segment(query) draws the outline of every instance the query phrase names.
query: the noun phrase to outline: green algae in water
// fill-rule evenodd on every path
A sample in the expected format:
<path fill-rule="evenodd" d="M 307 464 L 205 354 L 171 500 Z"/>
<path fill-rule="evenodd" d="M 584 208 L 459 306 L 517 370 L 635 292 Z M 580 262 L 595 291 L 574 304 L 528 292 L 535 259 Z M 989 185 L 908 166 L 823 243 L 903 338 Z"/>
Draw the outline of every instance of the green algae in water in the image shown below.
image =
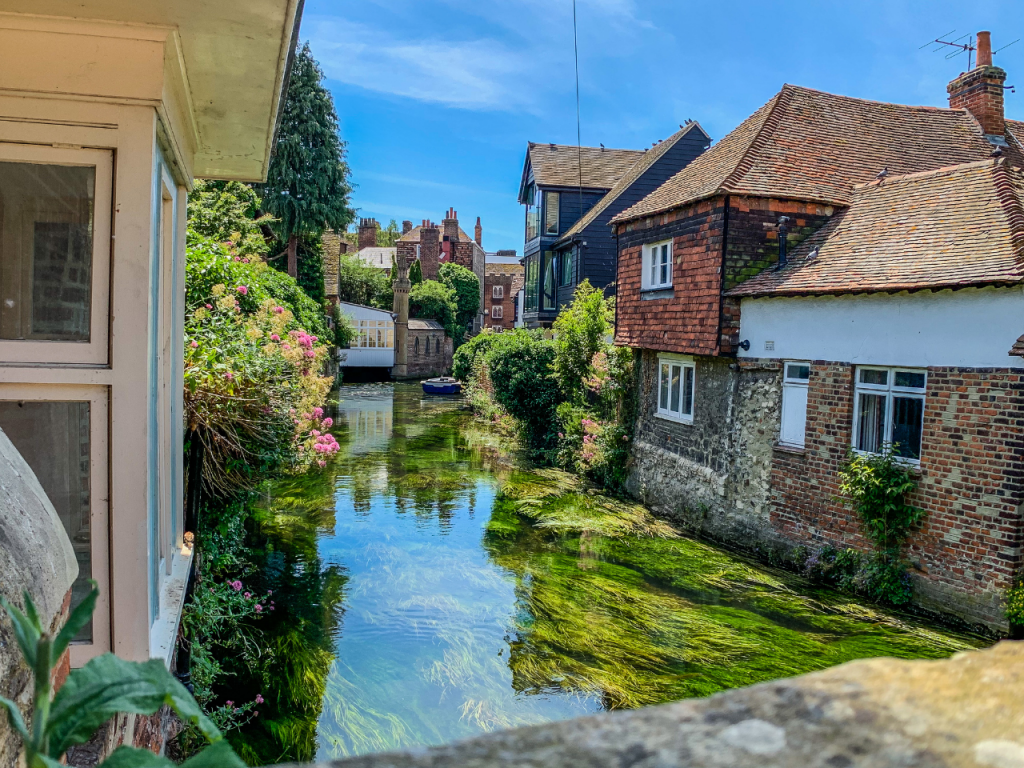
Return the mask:
<path fill-rule="evenodd" d="M 527 467 L 501 437 L 478 422 L 458 400 L 424 398 L 415 385 L 342 388 L 335 432 L 344 449 L 324 472 L 275 484 L 259 507 L 260 535 L 264 536 L 268 579 L 306 585 L 293 593 L 306 617 L 301 630 L 281 621 L 274 644 L 297 663 L 283 664 L 266 723 L 254 724 L 232 741 L 246 743 L 263 761 L 324 759 L 446 742 L 480 733 L 610 709 L 659 703 L 819 669 L 851 659 L 880 655 L 931 659 L 985 644 L 984 640 L 878 608 L 684 536 L 640 506 L 593 493 L 570 474 Z"/>

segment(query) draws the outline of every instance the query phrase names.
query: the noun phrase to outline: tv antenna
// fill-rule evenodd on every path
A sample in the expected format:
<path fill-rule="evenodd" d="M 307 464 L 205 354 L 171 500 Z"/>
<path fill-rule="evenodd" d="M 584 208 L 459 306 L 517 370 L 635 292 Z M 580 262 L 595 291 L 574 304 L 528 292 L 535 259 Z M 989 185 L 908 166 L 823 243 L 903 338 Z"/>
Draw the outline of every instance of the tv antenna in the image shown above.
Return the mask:
<path fill-rule="evenodd" d="M 968 70 L 972 69 L 972 57 L 976 50 L 974 35 L 966 34 L 951 40 L 944 39 L 955 33 L 954 29 L 920 46 L 919 50 L 932 45 L 938 46 L 930 52 L 934 53 L 945 50 L 947 52 L 944 58 L 948 60 L 956 57 L 966 52 L 968 56 Z M 1020 41 L 1020 37 L 992 52 L 992 56 Z M 968 42 L 963 42 L 966 38 Z"/>

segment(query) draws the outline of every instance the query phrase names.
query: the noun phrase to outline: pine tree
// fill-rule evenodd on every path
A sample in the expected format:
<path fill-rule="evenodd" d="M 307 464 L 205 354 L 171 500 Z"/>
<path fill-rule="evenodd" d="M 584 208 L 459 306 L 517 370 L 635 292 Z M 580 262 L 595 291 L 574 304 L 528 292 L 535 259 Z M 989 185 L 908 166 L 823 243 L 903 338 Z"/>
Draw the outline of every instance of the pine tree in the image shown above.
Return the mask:
<path fill-rule="evenodd" d="M 267 182 L 259 186 L 264 208 L 277 219 L 273 226 L 278 239 L 287 243 L 288 274 L 298 276 L 298 241 L 304 236 L 319 237 L 327 227 L 343 232 L 356 215 L 349 203 L 351 188 L 345 154 L 346 143 L 340 139 L 338 121 L 331 95 L 322 83 L 323 75 L 306 42 L 295 58 L 284 105 L 275 152 L 271 161 Z"/>

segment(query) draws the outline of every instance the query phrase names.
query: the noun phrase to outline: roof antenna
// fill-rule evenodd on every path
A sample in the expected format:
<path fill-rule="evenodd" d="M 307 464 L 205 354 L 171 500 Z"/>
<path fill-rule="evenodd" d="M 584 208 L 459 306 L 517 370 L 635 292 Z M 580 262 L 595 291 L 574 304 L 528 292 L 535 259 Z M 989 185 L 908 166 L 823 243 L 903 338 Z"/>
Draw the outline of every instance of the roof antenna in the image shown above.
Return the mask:
<path fill-rule="evenodd" d="M 947 33 L 927 42 L 918 48 L 920 50 L 931 45 L 937 45 L 937 47 L 930 52 L 934 53 L 943 50 L 942 46 L 948 46 L 958 50 L 948 52 L 944 58 L 948 60 L 966 52 L 968 53 L 968 65 L 967 70 L 972 69 L 972 57 L 975 50 L 973 35 L 967 34 L 961 36 L 950 41 L 945 40 L 941 38 L 947 37 L 956 31 L 955 29 Z M 965 38 L 969 39 L 967 43 L 962 42 Z"/>
<path fill-rule="evenodd" d="M 582 187 L 582 161 L 581 140 L 580 117 L 579 75 L 578 56 L 576 0 L 573 0 L 573 22 L 574 44 L 574 52 L 576 87 L 576 106 L 577 128 L 578 167 L 579 177 L 579 217 L 583 218 Z M 602 151 L 604 148 L 602 143 Z"/>

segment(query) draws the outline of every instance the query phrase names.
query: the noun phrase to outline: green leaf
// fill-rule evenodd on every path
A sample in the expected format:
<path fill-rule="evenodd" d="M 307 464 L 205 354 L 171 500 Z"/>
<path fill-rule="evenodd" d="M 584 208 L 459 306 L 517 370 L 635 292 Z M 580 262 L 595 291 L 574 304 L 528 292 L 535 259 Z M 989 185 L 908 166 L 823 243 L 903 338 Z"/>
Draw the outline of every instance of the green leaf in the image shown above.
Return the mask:
<path fill-rule="evenodd" d="M 58 760 L 36 753 L 29 764 L 29 768 L 66 768 Z"/>
<path fill-rule="evenodd" d="M 94 611 L 99 593 L 96 581 L 90 580 L 93 589 L 71 613 L 66 623 L 57 636 L 53 645 L 52 654 L 55 661 L 59 659 L 70 643 L 78 633 L 90 620 Z"/>
<path fill-rule="evenodd" d="M 235 753 L 228 740 L 223 739 L 215 742 L 198 754 L 181 764 L 180 768 L 246 768 L 246 763 Z"/>
<path fill-rule="evenodd" d="M 125 746 L 121 746 L 112 753 L 98 768 L 172 768 L 175 764 L 165 757 L 159 756 L 148 750 Z"/>
<path fill-rule="evenodd" d="M 221 735 L 217 728 L 204 714 L 191 695 L 168 671 L 160 660 L 155 659 L 142 663 L 124 661 L 109 653 L 93 659 L 80 669 L 73 670 L 53 701 L 47 732 L 50 738 L 49 751 L 50 756 L 61 756 L 70 746 L 88 741 L 98 727 L 115 714 L 120 712 L 151 715 L 166 703 L 184 720 L 194 724 L 211 741 L 220 739 Z"/>
<path fill-rule="evenodd" d="M 37 656 L 37 647 L 42 631 L 37 622 L 33 623 L 30 618 L 4 597 L 0 596 L 0 604 L 9 615 L 13 625 L 16 639 L 26 662 L 33 670 L 36 666 Z M 26 590 L 24 594 L 26 601 L 26 605 L 31 605 L 31 601 Z M 35 614 L 34 605 L 30 613 Z"/>
<path fill-rule="evenodd" d="M 17 732 L 24 742 L 29 742 L 29 734 L 19 709 L 14 702 L 4 697 L 0 696 L 0 706 L 7 708 L 8 718 L 13 729 Z"/>

